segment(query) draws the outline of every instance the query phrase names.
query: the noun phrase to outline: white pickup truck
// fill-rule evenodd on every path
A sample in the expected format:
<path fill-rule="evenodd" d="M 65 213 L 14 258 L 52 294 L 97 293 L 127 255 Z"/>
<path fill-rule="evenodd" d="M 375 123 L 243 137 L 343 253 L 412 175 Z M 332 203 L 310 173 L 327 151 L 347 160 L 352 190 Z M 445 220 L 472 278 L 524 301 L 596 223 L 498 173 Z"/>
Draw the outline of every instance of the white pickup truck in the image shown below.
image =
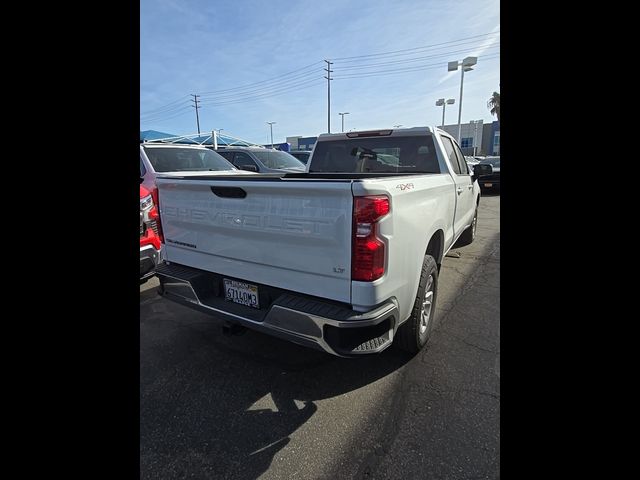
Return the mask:
<path fill-rule="evenodd" d="M 433 328 L 440 265 L 450 247 L 471 244 L 475 235 L 480 191 L 476 176 L 490 173 L 491 166 L 478 166 L 470 173 L 462 152 L 452 137 L 438 128 L 420 127 L 320 135 L 305 173 L 221 177 L 214 175 L 157 177 L 161 222 L 164 233 L 164 261 L 157 269 L 161 295 L 225 320 L 234 328 L 247 327 L 340 356 L 349 357 L 380 352 L 395 342 L 412 354 L 423 348 Z"/>

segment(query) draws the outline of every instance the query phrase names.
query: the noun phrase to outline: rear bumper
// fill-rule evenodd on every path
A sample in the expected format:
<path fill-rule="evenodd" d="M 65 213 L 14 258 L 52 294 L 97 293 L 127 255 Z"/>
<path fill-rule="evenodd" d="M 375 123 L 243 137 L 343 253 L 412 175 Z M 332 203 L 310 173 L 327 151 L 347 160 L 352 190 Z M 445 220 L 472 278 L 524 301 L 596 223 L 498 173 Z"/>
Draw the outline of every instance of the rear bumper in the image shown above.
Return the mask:
<path fill-rule="evenodd" d="M 156 266 L 159 260 L 159 254 L 157 249 L 152 245 L 147 245 L 140 248 L 140 280 L 146 280 L 154 275 Z"/>
<path fill-rule="evenodd" d="M 356 312 L 342 304 L 278 289 L 269 289 L 273 301 L 259 310 L 225 301 L 222 289 L 216 286 L 223 276 L 179 265 L 162 263 L 155 270 L 160 282 L 159 293 L 166 298 L 222 319 L 305 346 L 322 350 L 328 353 L 343 357 L 352 357 L 381 352 L 390 346 L 399 323 L 398 308 L 394 298 L 366 312 Z M 258 284 L 258 288 L 270 288 Z"/>

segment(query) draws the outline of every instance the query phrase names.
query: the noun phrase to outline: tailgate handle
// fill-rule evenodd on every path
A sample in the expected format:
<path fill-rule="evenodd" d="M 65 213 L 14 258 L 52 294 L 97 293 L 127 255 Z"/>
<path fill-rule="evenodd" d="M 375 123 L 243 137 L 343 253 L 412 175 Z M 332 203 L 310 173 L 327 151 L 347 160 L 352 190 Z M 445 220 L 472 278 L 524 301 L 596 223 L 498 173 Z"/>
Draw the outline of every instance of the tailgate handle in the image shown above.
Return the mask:
<path fill-rule="evenodd" d="M 212 186 L 211 189 L 214 194 L 219 197 L 228 198 L 245 198 L 247 194 L 246 191 L 241 188 L 237 187 L 216 187 Z"/>

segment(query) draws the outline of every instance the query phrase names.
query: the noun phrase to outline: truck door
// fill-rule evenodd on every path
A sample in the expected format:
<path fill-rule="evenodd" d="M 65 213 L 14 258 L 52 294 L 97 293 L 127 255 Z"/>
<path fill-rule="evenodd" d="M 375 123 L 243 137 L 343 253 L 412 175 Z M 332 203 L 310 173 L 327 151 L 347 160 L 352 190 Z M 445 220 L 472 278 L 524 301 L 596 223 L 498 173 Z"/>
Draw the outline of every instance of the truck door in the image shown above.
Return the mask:
<path fill-rule="evenodd" d="M 455 182 L 456 205 L 454 219 L 454 238 L 456 238 L 461 234 L 465 227 L 471 224 L 474 212 L 473 186 L 466 162 L 461 152 L 458 155 L 459 148 L 452 139 L 447 136 L 441 135 L 441 139 L 448 157 L 449 163 L 452 169 L 452 176 Z"/>

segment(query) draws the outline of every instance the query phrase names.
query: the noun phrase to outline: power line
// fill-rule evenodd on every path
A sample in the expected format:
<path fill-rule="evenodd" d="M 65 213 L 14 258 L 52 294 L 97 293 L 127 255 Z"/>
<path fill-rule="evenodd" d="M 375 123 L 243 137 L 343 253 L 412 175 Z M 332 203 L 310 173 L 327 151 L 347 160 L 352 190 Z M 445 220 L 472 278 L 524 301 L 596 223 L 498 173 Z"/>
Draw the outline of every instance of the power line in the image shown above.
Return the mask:
<path fill-rule="evenodd" d="M 180 102 L 185 102 L 187 97 L 189 97 L 189 95 L 184 95 L 179 99 L 171 102 L 162 106 L 151 109 L 144 112 L 146 114 L 159 113 L 160 110 L 164 110 L 165 108 L 169 107 L 173 108 L 171 106 Z"/>
<path fill-rule="evenodd" d="M 268 95 L 275 92 L 284 91 L 319 80 L 319 78 L 309 78 L 289 85 L 279 86 L 274 88 L 270 88 L 263 90 L 256 91 L 253 93 L 247 95 L 241 94 L 231 97 L 232 98 L 208 99 L 201 102 L 207 105 L 218 104 L 222 104 L 239 100 L 249 98 L 259 97 L 264 95 Z"/>
<path fill-rule="evenodd" d="M 245 90 L 234 93 L 210 97 L 203 97 L 207 101 L 217 101 L 236 98 L 272 90 L 276 88 L 284 88 L 297 85 L 302 81 L 307 81 L 320 78 L 320 72 L 309 72 L 297 78 L 293 77 L 275 84 L 267 85 L 249 90 Z"/>
<path fill-rule="evenodd" d="M 141 113 L 141 120 L 145 122 L 163 122 L 183 115 L 193 106 L 196 110 L 196 117 L 199 133 L 199 109 L 202 105 L 217 106 L 256 101 L 294 91 L 310 88 L 324 82 L 318 82 L 320 72 L 309 69 L 325 62 L 327 66 L 324 70 L 328 75 L 321 77 L 327 80 L 328 133 L 330 130 L 330 80 L 337 79 L 362 78 L 407 73 L 441 67 L 447 63 L 436 63 L 421 65 L 408 65 L 431 58 L 436 58 L 479 49 L 499 48 L 499 44 L 486 46 L 482 45 L 415 57 L 427 50 L 437 50 L 448 49 L 476 43 L 485 43 L 491 39 L 477 40 L 481 38 L 499 35 L 498 31 L 430 45 L 387 52 L 337 58 L 333 61 L 325 60 L 316 62 L 271 78 L 241 86 L 204 92 L 200 94 L 187 95 L 161 106 Z M 338 67 L 348 73 L 332 77 L 331 66 L 335 63 L 346 66 Z M 376 67 L 395 66 L 402 66 L 386 70 L 367 70 Z M 478 57 L 487 60 L 499 57 L 498 53 Z M 185 97 L 191 97 L 194 104 L 185 104 Z M 358 63 L 372 60 L 383 60 L 377 63 Z M 409 56 L 410 58 L 399 59 L 403 56 Z"/>
<path fill-rule="evenodd" d="M 226 89 L 210 91 L 206 92 L 202 92 L 202 95 L 206 95 L 216 93 L 221 93 L 240 89 L 244 89 L 252 86 L 261 84 L 271 82 L 276 79 L 292 74 L 316 65 L 323 62 L 318 61 L 304 67 L 273 77 L 269 79 L 249 84 L 243 86 Z"/>
<path fill-rule="evenodd" d="M 199 100 L 199 104 L 204 104 L 211 107 L 250 102 L 280 95 L 282 94 L 305 89 L 323 84 L 325 81 L 319 81 L 316 79 L 312 79 L 311 82 L 316 82 L 311 84 L 308 80 L 297 85 L 297 88 L 286 88 L 275 90 L 259 95 L 220 102 L 206 102 Z M 167 117 L 161 116 L 151 118 L 141 119 L 145 123 L 157 123 L 181 116 L 191 109 L 193 105 L 187 105 L 182 111 Z"/>
<path fill-rule="evenodd" d="M 170 116 L 188 111 L 191 111 L 191 105 L 189 104 L 184 106 L 180 109 L 174 112 L 158 114 L 150 116 L 141 116 L 141 120 L 146 121 L 144 122 L 153 121 L 159 119 L 165 118 L 168 116 Z"/>
<path fill-rule="evenodd" d="M 182 110 L 189 109 L 190 105 L 190 104 L 186 99 L 184 105 L 179 105 L 171 109 L 168 109 L 160 112 L 149 114 L 142 114 L 139 116 L 146 118 L 154 118 L 158 116 L 164 116 L 172 114 Z"/>
<path fill-rule="evenodd" d="M 282 80 L 275 84 L 268 86 L 264 86 L 256 89 L 243 91 L 231 94 L 221 95 L 213 97 L 205 97 L 205 101 L 223 102 L 229 100 L 235 100 L 243 98 L 248 95 L 269 93 L 273 87 L 278 89 L 298 86 L 311 79 L 317 74 L 314 72 L 307 72 L 295 76 L 290 79 Z M 465 49 L 430 55 L 395 61 L 379 63 L 343 67 L 341 70 L 358 69 L 368 68 L 376 66 L 382 66 L 411 63 L 431 58 L 448 56 L 454 54 L 476 50 L 481 47 L 470 47 Z M 487 47 L 490 48 L 497 48 L 500 44 Z M 356 73 L 377 73 L 375 72 L 353 72 Z M 421 68 L 426 65 L 417 65 L 416 68 Z M 301 78 L 307 78 L 300 83 Z M 342 74 L 340 78 L 345 78 Z"/>
<path fill-rule="evenodd" d="M 316 83 L 309 83 L 309 81 L 303 82 L 299 84 L 297 88 L 287 88 L 276 90 L 266 93 L 258 95 L 254 95 L 249 97 L 212 103 L 202 102 L 204 104 L 210 106 L 228 105 L 231 104 L 248 102 L 282 94 L 307 88 L 325 83 L 316 79 L 312 79 L 311 81 Z"/>
<path fill-rule="evenodd" d="M 363 58 L 358 60 L 354 60 L 337 62 L 335 63 L 342 68 L 351 68 L 355 66 L 360 62 L 375 61 L 379 60 L 384 61 L 389 60 L 393 58 L 414 55 L 419 55 L 425 53 L 430 53 L 425 50 L 433 51 L 431 50 L 439 50 L 460 47 L 467 45 L 476 45 L 479 49 L 488 42 L 493 42 L 497 40 L 497 36 L 491 39 L 487 39 L 455 42 L 458 44 L 435 47 L 420 47 L 422 51 L 413 51 L 402 53 L 380 55 L 385 57 L 389 55 L 389 58 Z M 401 61 L 408 61 L 409 59 L 398 60 Z M 343 64 L 347 64 L 347 66 L 342 67 Z M 351 64 L 357 64 L 355 65 L 349 65 Z"/>
<path fill-rule="evenodd" d="M 348 57 L 341 57 L 333 59 L 336 61 L 370 57 L 388 55 L 417 50 L 428 49 L 442 45 L 445 45 L 459 42 L 465 40 L 499 34 L 499 31 L 478 35 L 472 36 L 450 41 L 441 43 L 418 47 L 387 52 L 373 54 L 363 55 Z"/>
<path fill-rule="evenodd" d="M 474 46 L 476 47 L 468 47 L 464 49 L 451 51 L 442 53 L 418 57 L 410 59 L 398 60 L 394 61 L 370 64 L 341 67 L 340 68 L 341 71 L 345 70 L 349 70 L 367 68 L 377 66 L 385 66 L 390 65 L 410 63 L 427 59 L 434 58 L 449 56 L 450 55 L 460 53 L 472 52 L 483 47 Z M 486 48 L 495 48 L 500 46 L 500 44 L 494 44 Z"/>
<path fill-rule="evenodd" d="M 405 69 L 389 70 L 374 72 L 357 73 L 333 77 L 337 80 L 340 80 L 354 78 L 359 78 L 390 75 L 397 74 L 408 73 L 425 70 L 440 68 L 447 65 L 447 63 L 438 63 L 436 64 L 431 64 L 419 67 L 410 67 Z M 499 57 L 499 53 L 486 56 L 480 56 L 477 58 L 483 58 L 485 61 Z"/>
<path fill-rule="evenodd" d="M 311 83 L 320 80 L 316 78 L 312 78 L 295 84 L 277 88 L 265 90 L 261 92 L 257 92 L 253 94 L 245 96 L 241 96 L 234 98 L 218 100 L 209 100 L 201 102 L 205 105 L 223 105 L 229 103 L 234 103 L 254 98 L 259 98 L 271 95 L 275 93 L 286 92 L 293 90 L 297 87 L 310 84 Z"/>
<path fill-rule="evenodd" d="M 176 114 L 167 117 L 149 120 L 142 120 L 143 123 L 158 123 L 165 122 L 165 121 L 185 115 L 187 112 L 191 110 L 190 106 L 188 106 L 186 110 Z"/>

